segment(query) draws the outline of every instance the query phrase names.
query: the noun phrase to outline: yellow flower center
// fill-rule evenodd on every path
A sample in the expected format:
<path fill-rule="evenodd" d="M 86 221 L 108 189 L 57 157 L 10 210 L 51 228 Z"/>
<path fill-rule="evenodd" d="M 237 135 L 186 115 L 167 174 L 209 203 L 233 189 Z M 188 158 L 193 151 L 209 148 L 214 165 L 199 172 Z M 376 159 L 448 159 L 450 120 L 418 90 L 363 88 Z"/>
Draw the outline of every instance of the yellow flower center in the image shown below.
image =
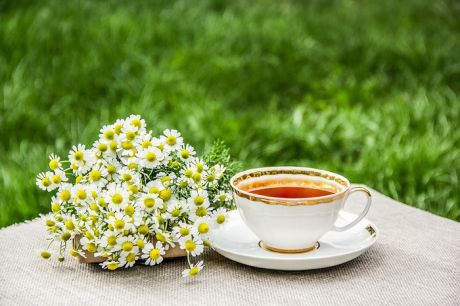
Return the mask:
<path fill-rule="evenodd" d="M 65 222 L 65 225 L 68 230 L 74 230 L 75 228 L 73 221 L 71 219 L 67 219 Z"/>
<path fill-rule="evenodd" d="M 153 152 L 149 152 L 145 155 L 147 156 L 145 157 L 147 161 L 152 162 L 154 162 L 157 158 L 156 154 Z"/>
<path fill-rule="evenodd" d="M 133 145 L 132 141 L 125 141 L 123 142 L 122 143 L 122 148 L 126 150 L 128 150 L 132 148 L 133 146 Z"/>
<path fill-rule="evenodd" d="M 189 275 L 192 276 L 196 276 L 199 272 L 199 268 L 195 266 L 193 267 L 189 270 Z"/>
<path fill-rule="evenodd" d="M 207 182 L 213 182 L 215 178 L 216 177 L 212 174 L 209 174 L 206 178 Z"/>
<path fill-rule="evenodd" d="M 222 224 L 224 223 L 226 218 L 225 217 L 224 215 L 218 215 L 216 219 L 216 221 L 218 224 Z"/>
<path fill-rule="evenodd" d="M 109 147 L 110 145 L 110 150 L 113 151 L 115 151 L 118 147 L 118 143 L 115 141 L 111 141 Z"/>
<path fill-rule="evenodd" d="M 138 164 L 134 162 L 130 162 L 132 163 L 129 163 L 128 168 L 132 170 L 133 170 L 137 169 L 138 165 Z"/>
<path fill-rule="evenodd" d="M 143 149 L 150 147 L 151 145 L 151 141 L 147 140 L 143 141 L 141 145 Z"/>
<path fill-rule="evenodd" d="M 176 140 L 177 141 L 175 136 L 173 135 L 169 135 L 166 139 L 167 144 L 171 146 L 176 144 Z"/>
<path fill-rule="evenodd" d="M 138 231 L 139 233 L 144 235 L 148 233 L 149 231 L 149 227 L 146 225 L 142 225 L 138 227 Z"/>
<path fill-rule="evenodd" d="M 190 234 L 190 230 L 188 228 L 184 227 L 182 228 L 180 228 L 179 232 L 182 236 L 186 236 Z"/>
<path fill-rule="evenodd" d="M 202 234 L 204 234 L 208 233 L 209 229 L 209 225 L 205 223 L 203 223 L 199 225 L 198 228 L 198 232 Z"/>
<path fill-rule="evenodd" d="M 207 211 L 206 208 L 202 207 L 198 207 L 200 208 L 197 208 L 196 212 L 196 216 L 203 217 L 207 215 Z"/>
<path fill-rule="evenodd" d="M 127 255 L 126 258 L 127 262 L 131 262 L 135 261 L 136 254 L 135 253 L 131 253 Z"/>
<path fill-rule="evenodd" d="M 49 166 L 51 170 L 55 170 L 58 169 L 59 165 L 58 161 L 56 160 L 52 160 L 49 162 Z"/>
<path fill-rule="evenodd" d="M 122 220 L 116 220 L 114 223 L 114 228 L 120 231 L 121 230 L 123 230 L 125 226 L 125 222 Z"/>
<path fill-rule="evenodd" d="M 46 220 L 46 225 L 50 227 L 55 225 L 55 222 L 52 220 Z"/>
<path fill-rule="evenodd" d="M 134 140 L 136 135 L 135 132 L 131 131 L 128 131 L 126 134 L 126 138 L 130 141 Z"/>
<path fill-rule="evenodd" d="M 201 181 L 201 177 L 202 178 L 200 173 L 197 172 L 193 174 L 192 178 L 195 183 L 199 183 Z"/>
<path fill-rule="evenodd" d="M 180 181 L 179 184 L 180 188 L 184 188 L 188 187 L 188 182 L 184 180 L 182 181 Z"/>
<path fill-rule="evenodd" d="M 129 216 L 132 216 L 134 214 L 135 210 L 133 206 L 132 205 L 128 205 L 124 210 L 125 214 Z"/>
<path fill-rule="evenodd" d="M 197 196 L 194 200 L 194 204 L 198 206 L 202 205 L 204 202 L 204 197 L 202 196 Z"/>
<path fill-rule="evenodd" d="M 107 263 L 107 267 L 109 270 L 113 270 L 112 271 L 117 269 L 118 267 L 118 263 L 109 263 L 108 265 Z"/>
<path fill-rule="evenodd" d="M 218 201 L 225 201 L 227 197 L 226 194 L 223 194 L 219 195 L 218 199 L 220 200 Z"/>
<path fill-rule="evenodd" d="M 114 131 L 116 134 L 120 134 L 121 131 L 123 126 L 121 123 L 117 123 L 116 125 L 115 123 L 114 130 Z"/>
<path fill-rule="evenodd" d="M 196 245 L 194 241 L 192 240 L 188 240 L 187 242 L 186 240 L 185 247 L 186 251 L 191 252 L 195 250 L 196 249 Z"/>
<path fill-rule="evenodd" d="M 69 200 L 71 195 L 69 190 L 63 190 L 60 195 L 60 197 L 63 201 L 67 201 Z"/>
<path fill-rule="evenodd" d="M 145 245 L 145 244 L 144 240 L 140 239 L 139 238 L 136 242 L 136 245 L 141 249 L 143 249 Z"/>
<path fill-rule="evenodd" d="M 152 187 L 151 189 L 150 187 L 149 193 L 151 193 L 158 194 L 159 192 L 159 188 L 157 187 Z"/>
<path fill-rule="evenodd" d="M 139 188 L 135 185 L 130 185 L 128 188 L 129 191 L 133 194 L 137 194 L 139 190 Z"/>
<path fill-rule="evenodd" d="M 104 138 L 108 140 L 113 140 L 114 138 L 115 133 L 114 132 L 113 130 L 106 130 L 104 133 Z"/>
<path fill-rule="evenodd" d="M 197 163 L 196 165 L 197 171 L 201 173 L 204 169 L 204 167 L 202 163 Z"/>
<path fill-rule="evenodd" d="M 101 172 L 99 170 L 95 169 L 90 172 L 89 176 L 92 181 L 99 181 L 101 178 Z"/>
<path fill-rule="evenodd" d="M 165 242 L 165 238 L 163 234 L 159 233 L 156 233 L 155 238 L 159 241 L 163 243 Z"/>
<path fill-rule="evenodd" d="M 165 189 L 159 192 L 161 193 L 159 195 L 162 200 L 166 201 L 170 199 L 171 197 L 171 190 L 169 189 Z"/>
<path fill-rule="evenodd" d="M 53 213 L 56 213 L 60 211 L 60 205 L 57 203 L 52 203 L 51 205 L 51 209 Z"/>
<path fill-rule="evenodd" d="M 151 259 L 156 260 L 160 258 L 161 254 L 160 255 L 160 250 L 156 249 L 154 249 L 150 251 L 149 255 Z"/>
<path fill-rule="evenodd" d="M 69 232 L 63 232 L 61 235 L 61 239 L 64 241 L 66 241 L 70 239 L 71 235 Z"/>
<path fill-rule="evenodd" d="M 108 165 L 107 168 L 108 173 L 110 174 L 114 174 L 116 171 L 116 167 L 113 165 Z"/>
<path fill-rule="evenodd" d="M 86 245 L 86 249 L 88 252 L 95 253 L 97 249 L 94 243 L 89 243 Z"/>
<path fill-rule="evenodd" d="M 190 154 L 190 152 L 188 150 L 184 149 L 181 151 L 181 157 L 185 159 L 189 158 Z"/>
<path fill-rule="evenodd" d="M 106 203 L 104 198 L 100 198 L 98 202 L 100 204 L 98 205 L 104 208 L 107 207 L 107 203 Z"/>
<path fill-rule="evenodd" d="M 113 235 L 111 237 L 110 235 L 107 239 L 107 244 L 112 246 L 116 245 L 117 241 L 116 243 L 117 237 Z"/>
<path fill-rule="evenodd" d="M 77 194 L 77 198 L 81 200 L 85 200 L 87 196 L 86 191 L 81 189 L 79 191 L 78 189 L 76 196 Z"/>
<path fill-rule="evenodd" d="M 175 208 L 171 213 L 172 216 L 174 217 L 178 217 L 180 214 L 181 210 L 179 208 Z"/>
<path fill-rule="evenodd" d="M 122 203 L 123 201 L 123 196 L 121 194 L 117 193 L 112 196 L 112 201 L 113 203 L 118 205 Z"/>
<path fill-rule="evenodd" d="M 145 199 L 144 200 L 144 204 L 146 208 L 150 208 L 154 207 L 155 204 L 155 200 L 152 198 L 147 198 Z"/>
<path fill-rule="evenodd" d="M 142 124 L 141 125 L 141 120 L 137 118 L 133 118 L 130 123 L 131 123 L 131 125 L 138 127 L 136 128 L 141 128 Z"/>
<path fill-rule="evenodd" d="M 79 161 L 83 160 L 84 155 L 82 151 L 76 151 L 74 154 L 74 156 L 75 160 Z"/>
<path fill-rule="evenodd" d="M 132 242 L 128 241 L 124 242 L 122 245 L 122 249 L 127 252 L 131 251 L 133 247 L 133 246 Z"/>
<path fill-rule="evenodd" d="M 51 181 L 46 177 L 43 177 L 41 181 L 43 186 L 45 187 L 49 187 L 51 185 Z"/>
<path fill-rule="evenodd" d="M 184 173 L 185 176 L 189 178 L 192 177 L 193 173 L 192 169 L 186 169 Z"/>
<path fill-rule="evenodd" d="M 99 143 L 97 149 L 101 152 L 103 152 L 107 151 L 108 147 L 105 143 Z"/>
<path fill-rule="evenodd" d="M 99 210 L 99 209 L 96 203 L 94 203 L 94 202 L 90 204 L 90 209 L 93 211 L 98 212 Z"/>
<path fill-rule="evenodd" d="M 132 175 L 129 173 L 124 173 L 122 177 L 125 182 L 127 182 L 131 180 L 132 179 Z"/>

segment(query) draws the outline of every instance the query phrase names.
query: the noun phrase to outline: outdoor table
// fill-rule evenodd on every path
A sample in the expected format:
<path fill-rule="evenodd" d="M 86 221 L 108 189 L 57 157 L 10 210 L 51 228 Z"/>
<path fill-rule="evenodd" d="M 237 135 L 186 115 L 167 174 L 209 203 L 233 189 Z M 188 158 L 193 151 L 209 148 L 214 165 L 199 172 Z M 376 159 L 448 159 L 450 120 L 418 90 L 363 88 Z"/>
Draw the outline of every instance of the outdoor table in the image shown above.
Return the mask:
<path fill-rule="evenodd" d="M 46 233 L 43 217 L 24 223 L 10 226 L 0 230 L 0 305 L 112 305 L 141 304 L 164 305 L 174 304 L 195 305 L 211 304 L 218 305 L 241 305 L 358 304 L 416 304 L 433 305 L 460 304 L 460 223 L 402 204 L 373 190 L 373 203 L 368 218 L 374 222 L 380 230 L 380 237 L 376 244 L 361 256 L 347 263 L 326 269 L 295 272 L 274 271 L 255 268 L 236 263 L 212 251 L 207 251 L 204 256 L 205 268 L 197 278 L 181 278 L 181 271 L 186 267 L 184 258 L 165 260 L 161 265 L 152 267 L 139 264 L 133 268 L 114 271 L 103 270 L 97 265 L 79 264 L 70 257 L 60 264 L 54 255 L 49 261 L 41 259 L 39 253 L 46 245 Z"/>

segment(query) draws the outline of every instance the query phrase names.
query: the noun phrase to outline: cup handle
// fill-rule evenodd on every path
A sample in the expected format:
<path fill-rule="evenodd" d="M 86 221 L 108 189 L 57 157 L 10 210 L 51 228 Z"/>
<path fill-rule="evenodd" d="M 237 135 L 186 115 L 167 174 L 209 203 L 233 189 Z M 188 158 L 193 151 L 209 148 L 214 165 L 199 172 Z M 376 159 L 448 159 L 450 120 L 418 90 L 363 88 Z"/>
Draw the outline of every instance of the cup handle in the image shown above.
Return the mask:
<path fill-rule="evenodd" d="M 347 201 L 349 196 L 353 193 L 358 192 L 362 192 L 366 195 L 367 199 L 365 208 L 364 209 L 358 217 L 350 223 L 344 226 L 339 227 L 334 225 L 332 229 L 334 231 L 342 232 L 343 231 L 350 229 L 363 219 L 367 214 L 370 208 L 371 203 L 372 201 L 372 197 L 370 192 L 368 189 L 358 186 L 360 187 L 353 187 L 345 200 L 345 202 Z"/>

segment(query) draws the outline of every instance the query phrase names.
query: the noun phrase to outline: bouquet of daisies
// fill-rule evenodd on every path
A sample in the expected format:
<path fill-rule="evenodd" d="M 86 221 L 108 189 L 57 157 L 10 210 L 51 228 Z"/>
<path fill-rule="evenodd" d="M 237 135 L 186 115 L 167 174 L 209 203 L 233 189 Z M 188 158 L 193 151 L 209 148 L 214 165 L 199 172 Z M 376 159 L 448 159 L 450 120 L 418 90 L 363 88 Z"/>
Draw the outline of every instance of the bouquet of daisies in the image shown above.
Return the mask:
<path fill-rule="evenodd" d="M 51 192 L 56 192 L 51 201 L 52 216 L 46 219 L 46 225 L 50 235 L 48 248 L 40 254 L 45 258 L 51 257 L 50 247 L 55 243 L 59 245 L 58 261 L 63 261 L 66 248 L 70 246 L 70 255 L 78 257 L 93 256 L 100 259 L 102 267 L 112 270 L 131 267 L 139 260 L 148 265 L 160 264 L 168 250 L 179 248 L 187 256 L 188 268 L 183 273 L 184 277 L 197 275 L 203 266 L 203 262 L 195 259 L 210 244 L 209 237 L 211 230 L 227 221 L 227 210 L 233 206 L 228 182 L 236 164 L 230 160 L 227 148 L 220 142 L 215 143 L 210 151 L 201 158 L 196 156 L 195 149 L 184 142 L 179 131 L 166 129 L 161 136 L 155 137 L 147 130 L 145 121 L 136 114 L 127 118 L 103 127 L 100 132 L 99 138 L 89 149 L 80 144 L 71 148 L 66 162 L 56 155 L 50 154 L 49 171 L 38 174 L 36 181 L 39 188 Z"/>

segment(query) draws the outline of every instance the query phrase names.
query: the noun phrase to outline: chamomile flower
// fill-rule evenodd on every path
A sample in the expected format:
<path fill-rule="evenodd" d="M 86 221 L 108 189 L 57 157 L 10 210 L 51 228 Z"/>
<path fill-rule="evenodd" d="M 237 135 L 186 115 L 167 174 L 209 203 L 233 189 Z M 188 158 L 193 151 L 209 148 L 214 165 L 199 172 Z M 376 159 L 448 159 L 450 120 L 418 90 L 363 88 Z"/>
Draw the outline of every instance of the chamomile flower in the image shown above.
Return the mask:
<path fill-rule="evenodd" d="M 211 213 L 211 219 L 215 225 L 220 225 L 224 224 L 227 220 L 228 218 L 228 214 L 227 210 L 221 207 L 219 208 L 218 208 Z"/>
<path fill-rule="evenodd" d="M 156 264 L 160 264 L 163 260 L 163 255 L 165 255 L 165 250 L 161 242 L 157 241 L 155 246 L 151 243 L 147 243 L 142 251 L 143 255 L 142 254 L 141 258 L 145 259 L 145 265 L 150 265 L 152 266 Z"/>
<path fill-rule="evenodd" d="M 198 206 L 194 205 L 190 205 L 190 210 L 189 219 L 193 221 L 197 220 L 198 218 L 207 216 L 209 212 L 209 204 L 205 205 Z"/>
<path fill-rule="evenodd" d="M 60 161 L 60 157 L 52 153 L 52 154 L 49 155 L 50 163 L 49 161 L 49 166 L 50 170 L 54 171 L 55 170 L 62 169 L 62 165 Z"/>
<path fill-rule="evenodd" d="M 71 199 L 72 195 L 71 193 L 72 189 L 72 184 L 68 183 L 62 183 L 59 187 L 58 191 L 56 195 L 57 199 L 58 199 L 59 203 L 66 202 L 67 202 Z"/>
<path fill-rule="evenodd" d="M 160 138 L 165 145 L 165 146 L 168 150 L 169 151 L 176 150 L 176 151 L 180 149 L 183 143 L 183 140 L 180 133 L 176 130 L 174 130 L 166 129 L 163 133 L 164 136 L 160 136 L 162 137 Z"/>
<path fill-rule="evenodd" d="M 182 146 L 182 147 L 179 151 L 179 157 L 180 159 L 185 161 L 189 160 L 194 157 L 196 153 L 194 148 L 191 145 L 187 144 L 186 144 Z"/>
<path fill-rule="evenodd" d="M 133 248 L 137 246 L 134 237 L 131 235 L 127 236 L 122 236 L 117 239 L 117 245 L 119 245 L 122 251 L 125 252 L 130 252 L 134 249 Z"/>
<path fill-rule="evenodd" d="M 217 202 L 226 203 L 231 201 L 232 199 L 232 197 L 230 193 L 227 192 L 223 192 L 218 194 L 214 197 L 214 201 Z"/>
<path fill-rule="evenodd" d="M 198 206 L 209 207 L 209 202 L 208 195 L 207 191 L 200 188 L 201 189 L 193 190 L 192 189 L 191 194 L 188 200 L 190 206 Z"/>
<path fill-rule="evenodd" d="M 100 246 L 104 248 L 107 248 L 114 252 L 120 250 L 121 248 L 121 244 L 116 240 L 120 238 L 119 233 L 116 232 L 111 230 L 107 230 L 104 234 L 100 240 Z"/>
<path fill-rule="evenodd" d="M 76 204 L 80 204 L 85 201 L 89 201 L 88 200 L 90 196 L 90 193 L 87 185 L 82 184 L 78 183 L 80 184 L 75 184 L 72 188 L 71 193 L 72 201 Z"/>
<path fill-rule="evenodd" d="M 203 269 L 204 265 L 203 266 L 203 261 L 199 261 L 196 265 L 192 264 L 191 263 L 190 268 L 186 269 L 182 272 L 182 276 L 185 277 L 192 277 L 198 275 L 201 270 Z"/>
<path fill-rule="evenodd" d="M 146 124 L 144 119 L 142 119 L 140 115 L 135 115 L 133 114 L 128 117 L 125 122 L 125 125 L 128 124 L 136 129 L 136 131 L 141 131 L 145 130 Z"/>
<path fill-rule="evenodd" d="M 68 157 L 71 164 L 71 167 L 74 172 L 75 173 L 79 175 L 83 173 L 89 169 L 92 165 L 94 161 L 94 160 L 91 155 L 92 155 L 90 151 L 86 150 L 85 145 L 80 144 L 76 146 L 73 146 L 69 153 Z"/>
<path fill-rule="evenodd" d="M 196 237 L 186 237 L 179 239 L 179 242 L 180 248 L 185 250 L 190 253 L 193 257 L 200 255 L 203 251 L 204 249 L 203 242 L 199 237 L 195 236 Z"/>
<path fill-rule="evenodd" d="M 203 238 L 203 240 L 208 238 L 211 230 L 211 226 L 210 221 L 207 217 L 199 217 L 201 218 L 197 218 L 194 223 L 193 226 L 194 231 L 199 235 L 202 240 Z"/>
<path fill-rule="evenodd" d="M 138 199 L 137 204 L 141 207 L 147 212 L 151 212 L 158 207 L 162 206 L 163 204 L 163 200 L 159 198 L 159 194 L 155 193 L 143 193 Z"/>
<path fill-rule="evenodd" d="M 192 234 L 193 229 L 192 225 L 188 224 L 184 222 L 180 221 L 177 226 L 174 227 L 172 231 L 172 235 L 173 235 L 175 241 L 179 241 L 179 239 L 185 239 L 183 238 L 190 239 Z"/>
<path fill-rule="evenodd" d="M 108 220 L 108 224 L 117 232 L 124 232 L 125 230 L 129 230 L 132 227 L 131 218 L 123 213 L 119 212 L 117 212 L 113 215 L 109 216 Z"/>
<path fill-rule="evenodd" d="M 109 260 L 107 260 L 100 264 L 100 266 L 104 269 L 115 270 L 121 266 L 119 261 Z"/>
<path fill-rule="evenodd" d="M 133 247 L 132 251 L 128 252 L 122 252 L 120 256 L 120 265 L 126 267 L 124 268 L 128 268 L 133 267 L 137 259 L 139 259 L 139 250 L 137 246 L 135 247 Z"/>
<path fill-rule="evenodd" d="M 87 175 L 87 181 L 92 184 L 94 185 L 103 187 L 107 184 L 107 180 L 106 178 L 108 175 L 107 169 L 102 165 L 100 163 L 99 165 L 95 165 L 89 172 Z"/>
<path fill-rule="evenodd" d="M 81 238 L 80 241 L 81 246 L 82 244 L 83 249 L 91 253 L 96 253 L 97 251 L 97 247 L 95 242 L 94 239 L 90 239 L 85 236 L 86 237 Z"/>
<path fill-rule="evenodd" d="M 151 147 L 144 149 L 143 150 L 139 152 L 139 158 L 141 167 L 151 169 L 157 167 L 163 159 L 164 158 L 163 154 L 158 148 L 151 146 Z"/>
<path fill-rule="evenodd" d="M 102 142 L 108 144 L 115 140 L 116 134 L 113 125 L 105 125 L 100 131 L 99 138 L 99 142 Z"/>
<path fill-rule="evenodd" d="M 54 175 L 53 172 L 47 171 L 49 172 L 42 172 L 38 174 L 36 180 L 36 184 L 40 189 L 48 191 L 51 191 L 58 187 L 58 186 L 52 183 L 52 176 Z"/>
<path fill-rule="evenodd" d="M 129 199 L 129 194 L 128 190 L 121 185 L 116 183 L 110 183 L 107 187 L 107 196 L 105 200 L 108 204 L 109 209 L 113 211 L 120 211 L 124 209 L 128 205 Z"/>
<path fill-rule="evenodd" d="M 201 173 L 204 171 L 206 171 L 208 168 L 207 164 L 201 159 L 199 158 L 194 158 L 194 159 L 191 164 L 191 167 L 194 172 Z"/>
<path fill-rule="evenodd" d="M 122 129 L 125 123 L 125 120 L 121 119 L 117 119 L 115 123 L 113 125 L 113 129 L 116 135 L 120 135 L 122 131 Z"/>

